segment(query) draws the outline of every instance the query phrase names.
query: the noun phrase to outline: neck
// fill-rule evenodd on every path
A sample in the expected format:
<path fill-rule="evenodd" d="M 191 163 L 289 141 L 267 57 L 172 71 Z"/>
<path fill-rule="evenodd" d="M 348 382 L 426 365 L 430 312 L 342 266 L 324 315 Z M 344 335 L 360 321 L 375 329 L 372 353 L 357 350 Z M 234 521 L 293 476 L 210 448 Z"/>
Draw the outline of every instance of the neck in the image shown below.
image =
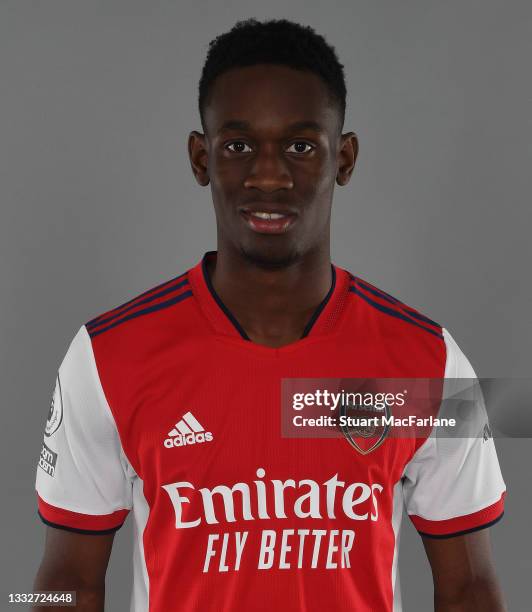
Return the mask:
<path fill-rule="evenodd" d="M 330 290 L 332 279 L 330 255 L 328 247 L 305 255 L 289 266 L 275 269 L 268 269 L 254 264 L 240 253 L 223 247 L 217 251 L 217 257 L 206 263 L 211 282 L 216 292 L 252 341 L 272 347 L 278 347 L 299 340 L 314 312 Z"/>

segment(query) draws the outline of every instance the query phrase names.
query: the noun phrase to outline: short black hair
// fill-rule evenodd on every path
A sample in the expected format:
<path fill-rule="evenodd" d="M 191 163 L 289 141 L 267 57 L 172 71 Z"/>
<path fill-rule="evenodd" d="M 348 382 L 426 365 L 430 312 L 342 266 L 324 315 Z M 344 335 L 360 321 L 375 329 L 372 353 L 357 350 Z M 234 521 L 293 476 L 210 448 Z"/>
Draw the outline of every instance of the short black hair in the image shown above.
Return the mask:
<path fill-rule="evenodd" d="M 309 71 L 320 77 L 326 85 L 331 96 L 338 106 L 342 127 L 345 118 L 346 96 L 346 89 L 344 71 L 334 48 L 318 33 L 313 28 L 283 19 L 260 22 L 255 19 L 247 19 L 236 23 L 231 30 L 218 36 L 210 42 L 199 84 L 199 98 L 198 102 L 201 121 L 204 128 L 204 112 L 209 100 L 209 96 L 214 82 L 218 76 L 234 68 L 249 66 L 263 63 L 282 65 L 296 69 Z"/>

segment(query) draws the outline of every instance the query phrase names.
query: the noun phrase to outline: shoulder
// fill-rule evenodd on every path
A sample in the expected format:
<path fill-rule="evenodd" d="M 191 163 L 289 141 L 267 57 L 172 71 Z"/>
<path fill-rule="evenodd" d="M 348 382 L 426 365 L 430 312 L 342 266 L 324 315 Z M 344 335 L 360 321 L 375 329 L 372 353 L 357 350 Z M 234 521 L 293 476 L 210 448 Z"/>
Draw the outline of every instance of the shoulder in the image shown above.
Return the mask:
<path fill-rule="evenodd" d="M 93 343 L 98 342 L 102 339 L 123 340 L 131 336 L 137 340 L 155 327 L 164 325 L 169 316 L 175 321 L 180 321 L 187 318 L 187 309 L 185 305 L 192 294 L 187 270 L 169 280 L 147 290 L 119 305 L 108 310 L 86 322 L 84 326 Z"/>
<path fill-rule="evenodd" d="M 416 308 L 395 297 L 375 285 L 360 277 L 348 272 L 349 278 L 349 293 L 353 297 L 353 301 L 359 310 L 359 314 L 393 331 L 397 334 L 404 334 L 431 338 L 442 343 L 444 339 L 444 329 L 440 324 Z"/>

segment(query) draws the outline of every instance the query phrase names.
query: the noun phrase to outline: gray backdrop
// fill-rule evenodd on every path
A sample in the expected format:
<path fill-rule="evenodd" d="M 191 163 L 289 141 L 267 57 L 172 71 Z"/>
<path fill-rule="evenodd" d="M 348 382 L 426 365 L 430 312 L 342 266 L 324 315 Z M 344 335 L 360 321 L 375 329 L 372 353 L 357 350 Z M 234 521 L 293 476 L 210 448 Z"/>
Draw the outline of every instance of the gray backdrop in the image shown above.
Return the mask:
<path fill-rule="evenodd" d="M 192 177 L 186 155 L 186 134 L 199 125 L 196 107 L 197 80 L 209 40 L 242 17 L 289 17 L 314 26 L 335 45 L 346 67 L 349 95 L 346 128 L 358 132 L 362 149 L 351 186 L 337 190 L 333 218 L 333 260 L 448 326 L 481 377 L 530 376 L 532 294 L 529 279 L 530 186 L 532 7 L 528 1 L 338 1 L 334 3 L 280 2 L 214 2 L 0 0 L 0 173 L 1 367 L 4 425 L 0 610 L 8 610 L 7 592 L 30 590 L 42 549 L 44 529 L 36 516 L 33 480 L 56 370 L 79 324 L 193 265 L 205 251 L 215 247 L 215 222 L 208 189 L 199 189 Z M 531 440 L 498 440 L 499 455 L 509 490 L 506 518 L 492 530 L 497 566 L 512 610 L 525 610 L 532 570 L 529 529 Z M 431 610 L 432 582 L 420 540 L 406 520 L 400 558 L 406 612 Z M 108 578 L 108 610 L 127 610 L 129 596 L 130 526 L 118 533 Z"/>

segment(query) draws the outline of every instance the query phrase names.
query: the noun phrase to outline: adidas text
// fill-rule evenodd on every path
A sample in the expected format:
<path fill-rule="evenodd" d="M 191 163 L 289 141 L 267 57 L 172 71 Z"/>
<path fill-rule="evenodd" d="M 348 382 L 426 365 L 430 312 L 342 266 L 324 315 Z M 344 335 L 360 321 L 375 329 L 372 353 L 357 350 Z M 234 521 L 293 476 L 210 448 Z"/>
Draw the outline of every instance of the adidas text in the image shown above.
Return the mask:
<path fill-rule="evenodd" d="M 184 435 L 179 434 L 172 438 L 167 438 L 164 442 L 164 446 L 168 448 L 177 447 L 199 443 L 209 442 L 213 440 L 213 434 L 210 432 L 202 432 L 200 433 L 192 433 Z"/>

